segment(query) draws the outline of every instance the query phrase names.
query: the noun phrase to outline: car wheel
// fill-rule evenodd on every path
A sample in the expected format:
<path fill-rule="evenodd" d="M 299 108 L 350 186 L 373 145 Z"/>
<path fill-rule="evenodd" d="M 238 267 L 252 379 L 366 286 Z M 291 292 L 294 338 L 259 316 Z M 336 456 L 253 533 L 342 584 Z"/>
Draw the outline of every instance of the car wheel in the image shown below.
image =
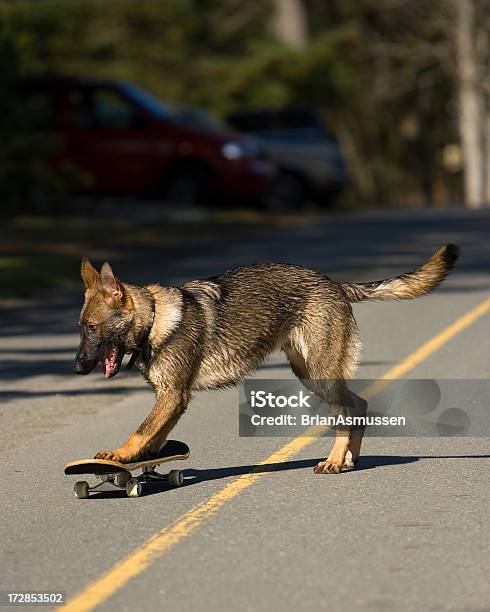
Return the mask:
<path fill-rule="evenodd" d="M 307 190 L 304 181 L 298 176 L 289 172 L 281 172 L 274 182 L 270 190 L 264 199 L 264 206 L 268 211 L 277 213 L 286 212 L 294 212 L 300 210 L 307 196 Z"/>
<path fill-rule="evenodd" d="M 192 205 L 207 204 L 211 200 L 212 190 L 212 178 L 209 172 L 200 168 L 181 169 L 171 170 L 165 179 L 164 194 L 169 201 L 187 205 Z"/>

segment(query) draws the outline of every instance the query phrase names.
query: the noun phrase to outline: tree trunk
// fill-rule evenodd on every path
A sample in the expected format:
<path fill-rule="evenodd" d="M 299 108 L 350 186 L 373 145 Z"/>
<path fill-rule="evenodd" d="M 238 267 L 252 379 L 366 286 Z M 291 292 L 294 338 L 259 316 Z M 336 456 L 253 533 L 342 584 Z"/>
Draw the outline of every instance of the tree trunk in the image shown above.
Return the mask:
<path fill-rule="evenodd" d="M 484 132 L 485 144 L 485 164 L 484 171 L 485 169 L 484 198 L 484 202 L 486 206 L 490 206 L 490 114 L 487 106 L 483 123 L 482 130 Z"/>
<path fill-rule="evenodd" d="M 293 49 L 303 49 L 306 45 L 308 36 L 307 19 L 306 11 L 302 0 L 273 0 L 274 9 L 273 24 L 273 29 L 277 37 L 285 44 Z"/>
<path fill-rule="evenodd" d="M 464 197 L 466 206 L 473 208 L 481 208 L 485 199 L 485 156 L 483 114 L 483 97 L 478 78 L 478 60 L 475 48 L 475 38 L 476 32 L 474 0 L 455 0 L 457 8 L 457 42 L 459 89 L 459 125 L 464 164 Z"/>
<path fill-rule="evenodd" d="M 484 189 L 484 201 L 487 206 L 490 206 L 490 17 L 489 13 L 490 9 L 490 0 L 476 0 L 478 8 L 477 20 L 478 26 L 477 47 L 479 58 L 479 83 L 482 93 L 482 130 L 484 141 L 485 164 L 484 165 L 485 182 Z"/>

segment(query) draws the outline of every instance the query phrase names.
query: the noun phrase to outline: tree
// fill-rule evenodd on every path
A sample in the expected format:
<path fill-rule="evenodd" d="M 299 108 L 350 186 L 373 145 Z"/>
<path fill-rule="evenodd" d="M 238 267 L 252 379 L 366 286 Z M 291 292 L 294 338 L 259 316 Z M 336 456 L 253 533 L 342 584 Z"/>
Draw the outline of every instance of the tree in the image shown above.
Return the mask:
<path fill-rule="evenodd" d="M 471 208 L 480 208 L 485 200 L 485 154 L 483 122 L 485 108 L 483 93 L 480 86 L 480 61 L 476 33 L 477 27 L 474 0 L 456 0 L 457 57 L 458 73 L 459 105 L 459 119 L 460 135 L 463 154 L 464 174 L 464 196 L 466 205 Z"/>
<path fill-rule="evenodd" d="M 307 30 L 307 14 L 302 0 L 273 0 L 273 29 L 278 39 L 292 49 L 300 50 L 305 48 L 308 39 Z"/>
<path fill-rule="evenodd" d="M 200 105 L 218 116 L 249 106 L 309 105 L 319 110 L 331 131 L 340 138 L 353 176 L 355 203 L 413 205 L 460 199 L 461 175 L 443 164 L 445 148 L 459 142 L 455 100 L 464 106 L 458 71 L 448 59 L 456 50 L 457 35 L 446 12 L 458 2 L 442 3 L 436 0 L 261 0 L 169 0 L 160 3 L 153 0 L 70 0 L 18 1 L 0 0 L 0 51 L 6 39 L 13 59 L 4 54 L 0 59 L 19 75 L 52 72 L 122 78 L 134 81 L 170 104 Z M 483 8 L 490 0 L 460 0 L 475 7 L 477 36 L 469 50 L 476 55 L 477 76 L 483 92 L 485 117 L 489 117 L 488 19 Z M 485 160 L 490 159 L 490 121 L 475 122 L 473 112 L 469 119 L 460 122 L 461 138 L 481 143 L 478 150 Z M 490 197 L 490 172 L 486 172 L 487 163 L 467 164 L 485 175 L 486 192 Z M 5 90 L 1 103 L 15 109 Z M 3 120 L 5 135 L 11 128 L 13 122 Z M 466 43 L 474 35 L 466 33 Z M 463 126 L 471 123 L 470 132 Z"/>

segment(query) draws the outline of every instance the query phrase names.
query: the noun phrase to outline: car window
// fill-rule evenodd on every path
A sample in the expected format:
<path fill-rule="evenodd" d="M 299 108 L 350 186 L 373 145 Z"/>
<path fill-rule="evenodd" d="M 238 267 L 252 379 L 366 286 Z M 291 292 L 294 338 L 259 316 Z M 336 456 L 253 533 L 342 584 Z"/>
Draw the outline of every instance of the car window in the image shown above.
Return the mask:
<path fill-rule="evenodd" d="M 135 122 L 135 111 L 133 106 L 121 95 L 113 89 L 97 89 L 93 90 L 92 101 L 95 118 L 98 126 L 108 128 L 115 128 L 126 129 L 132 127 Z"/>
<path fill-rule="evenodd" d="M 128 129 L 135 125 L 136 114 L 133 105 L 123 96 L 113 89 L 107 88 L 79 88 L 71 91 L 69 98 L 71 119 L 74 125 L 83 128 L 95 127 L 99 128 L 120 129 Z"/>

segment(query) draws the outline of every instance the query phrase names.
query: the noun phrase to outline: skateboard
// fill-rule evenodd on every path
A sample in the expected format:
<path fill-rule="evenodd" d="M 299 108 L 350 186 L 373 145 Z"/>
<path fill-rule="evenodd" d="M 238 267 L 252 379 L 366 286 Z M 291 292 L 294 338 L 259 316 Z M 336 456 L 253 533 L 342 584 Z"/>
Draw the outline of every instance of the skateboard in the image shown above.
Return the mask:
<path fill-rule="evenodd" d="M 139 497 L 143 492 L 144 486 L 156 482 L 166 482 L 173 487 L 179 487 L 183 485 L 184 478 L 182 470 L 171 470 L 166 474 L 161 474 L 155 471 L 155 467 L 167 462 L 187 459 L 190 454 L 189 446 L 182 442 L 168 439 L 156 455 L 137 462 L 125 464 L 109 460 L 97 459 L 82 459 L 65 464 L 64 471 L 66 475 L 79 474 L 92 474 L 97 476 L 99 482 L 91 487 L 87 481 L 77 481 L 74 486 L 74 496 L 79 499 L 87 499 L 90 491 L 101 492 L 125 490 L 128 497 Z M 143 470 L 139 476 L 133 476 L 133 472 L 139 469 Z"/>

